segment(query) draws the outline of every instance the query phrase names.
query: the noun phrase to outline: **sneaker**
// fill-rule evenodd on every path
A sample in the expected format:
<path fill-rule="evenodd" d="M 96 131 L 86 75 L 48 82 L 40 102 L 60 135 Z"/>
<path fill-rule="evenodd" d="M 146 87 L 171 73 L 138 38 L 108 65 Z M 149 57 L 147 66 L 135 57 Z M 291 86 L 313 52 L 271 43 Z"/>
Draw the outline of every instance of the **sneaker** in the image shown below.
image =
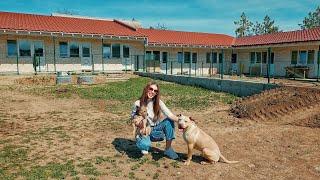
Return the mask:
<path fill-rule="evenodd" d="M 168 149 L 164 151 L 164 155 L 168 156 L 169 158 L 174 160 L 178 158 L 178 154 L 171 148 Z"/>
<path fill-rule="evenodd" d="M 141 152 L 143 155 L 147 155 L 148 153 L 149 152 L 145 150 L 141 150 Z"/>

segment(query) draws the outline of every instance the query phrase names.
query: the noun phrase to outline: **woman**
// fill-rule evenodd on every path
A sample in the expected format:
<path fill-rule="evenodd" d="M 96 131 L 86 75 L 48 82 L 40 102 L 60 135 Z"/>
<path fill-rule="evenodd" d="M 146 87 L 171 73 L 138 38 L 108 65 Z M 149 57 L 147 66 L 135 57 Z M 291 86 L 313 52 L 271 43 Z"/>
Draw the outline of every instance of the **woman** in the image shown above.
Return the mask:
<path fill-rule="evenodd" d="M 147 106 L 147 122 L 150 127 L 151 125 L 151 132 L 150 136 L 140 136 L 136 137 L 136 144 L 143 154 L 148 154 L 148 151 L 151 146 L 151 142 L 160 141 L 166 139 L 166 145 L 164 153 L 167 156 L 172 159 L 177 159 L 178 157 L 177 153 L 173 150 L 171 146 L 173 139 L 175 139 L 174 128 L 174 121 L 178 122 L 178 117 L 173 114 L 160 99 L 160 92 L 159 85 L 154 82 L 151 82 L 146 85 L 140 98 L 140 99 L 135 102 L 133 108 L 131 116 L 133 118 L 136 114 L 138 108 L 142 106 Z"/>

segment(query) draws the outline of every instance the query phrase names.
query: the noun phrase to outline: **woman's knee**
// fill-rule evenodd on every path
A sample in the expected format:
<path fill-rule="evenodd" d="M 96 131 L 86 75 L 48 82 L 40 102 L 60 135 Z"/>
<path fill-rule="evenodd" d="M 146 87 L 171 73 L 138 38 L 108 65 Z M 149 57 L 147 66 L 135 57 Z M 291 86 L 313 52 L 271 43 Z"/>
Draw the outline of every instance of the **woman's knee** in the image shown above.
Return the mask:
<path fill-rule="evenodd" d="M 166 128 L 170 128 L 174 129 L 175 127 L 174 121 L 170 120 L 172 119 L 166 118 L 168 119 L 163 120 L 163 126 Z"/>
<path fill-rule="evenodd" d="M 136 145 L 140 150 L 144 150 L 148 151 L 150 149 L 151 145 L 151 141 L 149 136 L 143 136 L 145 137 L 140 137 L 136 139 Z"/>

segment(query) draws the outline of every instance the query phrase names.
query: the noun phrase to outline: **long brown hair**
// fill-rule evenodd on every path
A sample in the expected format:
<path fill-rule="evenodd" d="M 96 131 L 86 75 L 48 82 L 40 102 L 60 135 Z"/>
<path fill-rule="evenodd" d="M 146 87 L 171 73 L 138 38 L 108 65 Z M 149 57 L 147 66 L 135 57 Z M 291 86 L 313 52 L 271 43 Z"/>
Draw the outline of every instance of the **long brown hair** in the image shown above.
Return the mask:
<path fill-rule="evenodd" d="M 145 106 L 147 106 L 147 101 L 148 99 L 147 94 L 148 90 L 151 85 L 155 85 L 157 87 L 158 91 L 158 93 L 154 96 L 152 100 L 153 100 L 153 106 L 154 116 L 155 114 L 154 119 L 158 119 L 160 114 L 160 90 L 159 85 L 155 82 L 149 82 L 145 87 L 143 90 L 142 94 L 140 98 L 140 107 L 144 105 Z"/>

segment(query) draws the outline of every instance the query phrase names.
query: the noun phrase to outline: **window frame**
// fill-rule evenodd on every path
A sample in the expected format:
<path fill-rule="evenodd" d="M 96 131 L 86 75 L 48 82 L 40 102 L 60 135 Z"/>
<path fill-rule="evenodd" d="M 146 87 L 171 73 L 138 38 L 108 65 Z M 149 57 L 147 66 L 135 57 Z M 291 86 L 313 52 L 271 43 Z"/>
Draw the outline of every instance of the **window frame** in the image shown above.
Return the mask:
<path fill-rule="evenodd" d="M 217 64 L 218 60 L 218 53 L 216 52 L 212 52 L 212 62 L 213 64 Z"/>
<path fill-rule="evenodd" d="M 71 58 L 75 57 L 74 58 L 80 57 L 80 46 L 78 42 L 73 42 L 75 41 L 69 43 L 69 49 L 68 47 L 69 51 L 69 57 Z M 73 47 L 72 48 L 73 44 L 76 48 L 72 49 Z M 71 51 L 76 50 L 75 52 L 77 52 L 73 54 L 73 52 Z"/>
<path fill-rule="evenodd" d="M 184 62 L 185 63 L 191 63 L 191 52 L 187 51 L 183 52 L 183 54 L 184 60 L 183 58 Z"/>
<path fill-rule="evenodd" d="M 308 50 L 307 53 L 307 64 L 311 64 L 310 65 L 314 64 L 315 60 L 315 50 Z M 313 51 L 313 55 L 312 59 L 309 58 L 312 56 L 309 56 L 311 51 L 312 53 Z"/>
<path fill-rule="evenodd" d="M 7 47 L 6 45 L 7 49 L 7 57 L 14 57 L 18 56 L 18 44 L 17 40 L 15 40 L 7 39 Z M 15 53 L 11 54 L 9 54 L 9 41 L 15 42 Z"/>
<path fill-rule="evenodd" d="M 111 44 L 107 43 L 103 43 L 102 46 L 102 53 L 103 59 L 111 59 L 112 57 L 112 55 Z M 109 47 L 107 48 L 109 48 L 109 56 L 106 55 L 108 55 L 106 51 L 105 53 L 105 48 Z"/>
<path fill-rule="evenodd" d="M 198 59 L 198 53 L 196 52 L 192 52 L 191 55 L 191 62 L 193 63 L 197 63 Z"/>
<path fill-rule="evenodd" d="M 122 45 L 123 57 L 124 58 L 130 58 L 130 46 L 128 45 Z M 126 48 L 128 52 L 127 54 L 125 53 L 126 51 L 125 52 Z"/>
<path fill-rule="evenodd" d="M 167 63 L 168 61 L 168 52 L 164 51 L 162 53 L 162 63 Z"/>
<path fill-rule="evenodd" d="M 121 58 L 121 44 L 111 44 L 111 53 L 112 57 L 111 55 L 112 58 L 117 58 L 117 59 Z M 119 48 L 119 54 L 118 52 L 116 53 L 115 53 L 114 49 L 116 49 L 114 48 L 118 46 Z"/>
<path fill-rule="evenodd" d="M 19 40 L 18 43 L 18 56 L 20 57 L 29 58 L 27 57 L 32 57 L 32 41 L 25 39 L 21 40 Z M 21 55 L 20 49 L 21 45 L 22 44 L 19 44 L 23 42 L 25 42 L 29 43 L 29 47 L 30 55 Z"/>
<path fill-rule="evenodd" d="M 66 41 L 59 41 L 59 57 L 62 58 L 68 58 L 69 56 L 69 43 Z M 66 43 L 66 54 L 61 54 L 61 43 Z"/>
<path fill-rule="evenodd" d="M 211 63 L 211 52 L 207 52 L 206 55 L 206 63 Z"/>

